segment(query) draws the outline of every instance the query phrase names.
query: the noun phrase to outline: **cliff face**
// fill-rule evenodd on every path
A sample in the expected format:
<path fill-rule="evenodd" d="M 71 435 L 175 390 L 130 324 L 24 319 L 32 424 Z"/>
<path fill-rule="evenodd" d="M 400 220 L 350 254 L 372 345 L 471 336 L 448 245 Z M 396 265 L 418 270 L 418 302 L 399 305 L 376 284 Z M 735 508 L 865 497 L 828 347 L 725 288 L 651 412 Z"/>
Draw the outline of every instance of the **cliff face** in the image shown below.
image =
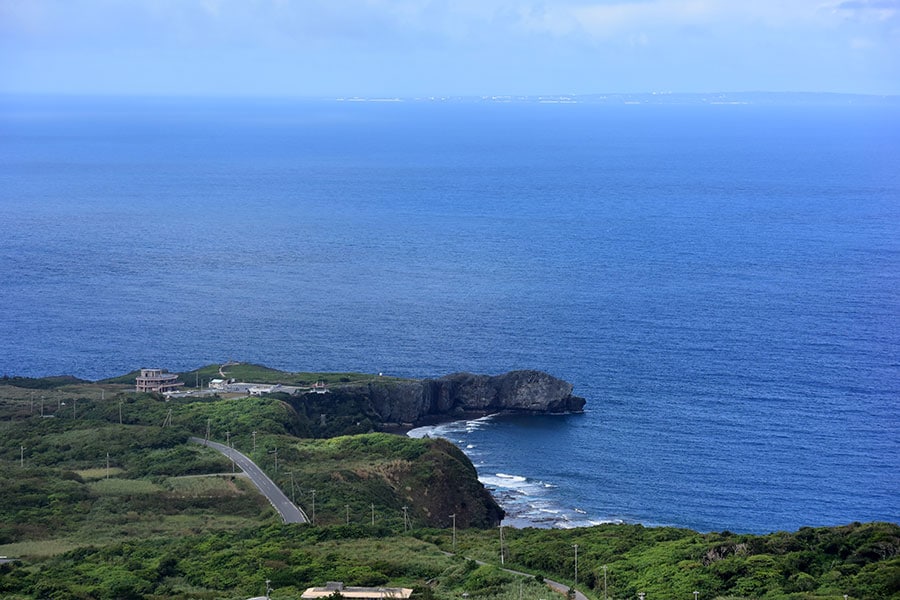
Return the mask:
<path fill-rule="evenodd" d="M 519 412 L 548 413 L 581 412 L 585 404 L 585 399 L 572 395 L 573 388 L 571 384 L 540 371 L 522 370 L 495 376 L 477 375 L 466 373 L 456 373 L 439 378 L 399 383 L 373 383 L 357 388 L 358 392 L 368 396 L 370 406 L 383 422 L 417 423 L 425 420 L 466 413 Z"/>
<path fill-rule="evenodd" d="M 398 465 L 399 480 L 392 486 L 395 494 L 401 498 L 403 503 L 409 505 L 417 518 L 432 527 L 449 527 L 451 522 L 450 514 L 456 514 L 456 525 L 461 528 L 472 527 L 485 528 L 496 527 L 504 517 L 504 511 L 479 480 L 475 467 L 460 449 L 445 439 L 425 440 L 429 450 L 406 467 Z"/>

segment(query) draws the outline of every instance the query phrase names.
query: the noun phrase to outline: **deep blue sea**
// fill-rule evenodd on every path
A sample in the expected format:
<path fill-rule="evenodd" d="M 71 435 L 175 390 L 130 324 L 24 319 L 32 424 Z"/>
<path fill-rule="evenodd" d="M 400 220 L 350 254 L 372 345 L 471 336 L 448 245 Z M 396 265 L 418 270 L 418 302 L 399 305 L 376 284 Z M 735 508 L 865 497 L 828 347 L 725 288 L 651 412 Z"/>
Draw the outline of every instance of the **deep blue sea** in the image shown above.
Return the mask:
<path fill-rule="evenodd" d="M 888 107 L 687 106 L 57 98 L 0 98 L 0 373 L 14 375 L 70 374 L 95 380 L 145 366 L 181 370 L 233 359 L 290 370 L 352 370 L 414 376 L 536 368 L 569 380 L 588 402 L 584 415 L 496 418 L 442 426 L 438 432 L 462 446 L 510 513 L 509 523 L 564 526 L 615 521 L 755 532 L 873 520 L 900 521 L 900 109 Z"/>

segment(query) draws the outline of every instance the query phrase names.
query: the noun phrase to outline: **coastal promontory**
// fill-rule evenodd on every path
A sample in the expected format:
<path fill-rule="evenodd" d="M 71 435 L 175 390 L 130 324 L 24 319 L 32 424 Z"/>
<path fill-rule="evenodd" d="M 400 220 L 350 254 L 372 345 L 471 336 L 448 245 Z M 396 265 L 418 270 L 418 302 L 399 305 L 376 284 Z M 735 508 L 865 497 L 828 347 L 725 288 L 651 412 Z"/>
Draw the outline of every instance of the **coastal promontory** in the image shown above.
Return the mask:
<path fill-rule="evenodd" d="M 437 378 L 395 383 L 376 382 L 344 388 L 346 392 L 364 395 L 383 422 L 416 423 L 469 414 L 486 414 L 502 412 L 537 413 L 583 412 L 585 399 L 573 395 L 573 385 L 539 370 L 520 370 L 494 376 L 456 373 Z"/>
<path fill-rule="evenodd" d="M 397 431 L 416 426 L 493 414 L 558 414 L 583 412 L 586 401 L 573 393 L 575 387 L 570 383 L 540 370 L 517 370 L 495 375 L 459 372 L 433 378 L 414 379 L 381 374 L 366 374 L 350 372 L 288 372 L 248 363 L 229 362 L 223 365 L 209 365 L 193 371 L 178 373 L 178 381 L 185 382 L 185 386 L 166 393 L 170 397 L 213 395 L 234 398 L 249 395 L 266 395 L 279 398 L 292 407 L 295 417 L 289 428 L 291 433 L 304 437 L 322 438 L 375 431 Z M 147 368 L 98 383 L 134 385 Z"/>

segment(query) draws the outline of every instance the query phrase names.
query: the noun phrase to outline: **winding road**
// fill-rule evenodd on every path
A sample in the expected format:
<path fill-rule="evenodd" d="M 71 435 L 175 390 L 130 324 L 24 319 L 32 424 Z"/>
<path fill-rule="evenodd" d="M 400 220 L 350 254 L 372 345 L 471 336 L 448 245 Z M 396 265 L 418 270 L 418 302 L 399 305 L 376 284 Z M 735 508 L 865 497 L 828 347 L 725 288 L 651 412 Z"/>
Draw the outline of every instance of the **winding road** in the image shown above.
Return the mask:
<path fill-rule="evenodd" d="M 543 581 L 549 588 L 563 596 L 567 595 L 570 585 L 569 585 L 545 578 L 544 576 Z M 502 567 L 500 567 L 502 571 L 515 575 L 527 578 L 534 578 L 533 574 Z M 576 589 L 574 590 L 574 600 L 591 600 L 584 594 Z M 480 565 L 490 565 L 497 566 L 481 560 L 470 559 L 466 557 L 467 560 L 471 560 Z M 443 554 L 447 556 L 455 556 L 454 553 L 444 551 Z"/>
<path fill-rule="evenodd" d="M 205 440 L 197 437 L 189 437 L 190 441 L 213 448 L 234 461 L 268 500 L 280 515 L 285 523 L 309 523 L 309 520 L 303 510 L 294 504 L 290 500 L 278 487 L 250 458 L 238 451 L 224 444 Z M 570 586 L 544 578 L 544 582 L 553 590 L 564 596 Z M 509 569 L 503 569 L 504 571 L 524 577 L 533 577 L 533 575 L 526 573 Z M 585 595 L 575 590 L 575 600 L 589 600 Z M 481 564 L 488 564 L 481 561 L 475 561 Z M 453 555 L 447 551 L 446 555 Z"/>
<path fill-rule="evenodd" d="M 293 503 L 281 490 L 251 459 L 242 453 L 226 445 L 196 437 L 189 437 L 190 441 L 196 443 L 207 446 L 218 451 L 232 460 L 248 477 L 252 482 L 269 501 L 282 518 L 284 523 L 310 523 L 304 511 Z"/>

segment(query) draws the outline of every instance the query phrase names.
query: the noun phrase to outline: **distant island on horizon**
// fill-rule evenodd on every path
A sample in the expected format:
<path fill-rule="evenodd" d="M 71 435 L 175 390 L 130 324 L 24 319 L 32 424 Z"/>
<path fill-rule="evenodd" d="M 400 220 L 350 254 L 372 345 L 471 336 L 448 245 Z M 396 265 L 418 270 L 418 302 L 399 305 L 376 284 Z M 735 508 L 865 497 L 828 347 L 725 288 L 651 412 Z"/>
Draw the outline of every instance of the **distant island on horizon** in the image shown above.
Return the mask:
<path fill-rule="evenodd" d="M 845 106 L 856 105 L 863 106 L 900 106 L 900 94 L 894 95 L 818 92 L 761 92 L 665 92 L 562 94 L 511 94 L 423 96 L 342 96 L 334 99 L 343 102 L 470 102 L 621 105 L 647 104 L 652 105 L 757 105 Z"/>
<path fill-rule="evenodd" d="M 272 96 L 204 95 L 104 94 L 80 94 L 13 92 L 0 92 L 0 100 L 36 102 L 62 99 L 76 101 L 88 99 L 138 101 L 161 101 L 182 99 L 191 101 L 282 102 L 307 101 L 353 103 L 447 103 L 545 104 L 620 105 L 660 105 L 683 106 L 733 105 L 782 106 L 900 106 L 900 94 L 875 94 L 832 92 L 780 92 L 758 91 L 730 92 L 679 92 L 661 91 L 639 92 L 517 94 L 488 93 L 484 94 L 420 94 L 376 95 L 358 94 L 325 96 L 321 95 Z"/>

